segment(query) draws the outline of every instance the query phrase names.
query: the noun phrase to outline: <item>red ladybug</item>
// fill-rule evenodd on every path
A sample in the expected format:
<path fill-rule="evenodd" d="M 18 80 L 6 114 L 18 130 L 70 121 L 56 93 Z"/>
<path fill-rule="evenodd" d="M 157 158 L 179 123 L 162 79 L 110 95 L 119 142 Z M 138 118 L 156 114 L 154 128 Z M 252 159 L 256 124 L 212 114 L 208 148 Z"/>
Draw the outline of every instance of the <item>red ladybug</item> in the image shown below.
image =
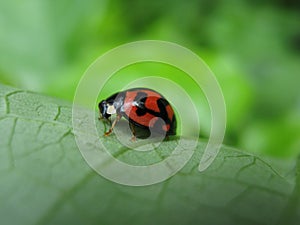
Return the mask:
<path fill-rule="evenodd" d="M 108 136 L 112 131 L 117 122 L 123 117 L 129 121 L 130 128 L 133 134 L 133 141 L 136 136 L 140 138 L 144 138 L 150 135 L 150 129 L 156 133 L 160 134 L 164 134 L 167 136 L 172 135 L 176 135 L 176 120 L 174 112 L 168 101 L 159 93 L 153 90 L 146 88 L 133 88 L 120 92 L 116 93 L 105 100 L 101 101 L 98 106 L 100 112 L 101 118 L 109 119 L 111 115 L 116 114 L 116 118 L 113 122 L 109 131 L 105 132 L 105 136 Z"/>

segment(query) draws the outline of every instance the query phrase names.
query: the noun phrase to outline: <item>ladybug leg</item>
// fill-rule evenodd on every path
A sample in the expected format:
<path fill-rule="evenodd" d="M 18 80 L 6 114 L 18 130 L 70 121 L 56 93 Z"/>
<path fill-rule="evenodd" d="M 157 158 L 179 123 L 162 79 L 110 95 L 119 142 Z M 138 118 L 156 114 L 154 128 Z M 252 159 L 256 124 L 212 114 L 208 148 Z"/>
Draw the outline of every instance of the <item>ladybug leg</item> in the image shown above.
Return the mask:
<path fill-rule="evenodd" d="M 136 134 L 134 126 L 132 123 L 129 123 L 131 131 L 132 131 L 132 135 L 133 135 L 131 139 L 132 142 L 135 142 L 136 140 Z"/>
<path fill-rule="evenodd" d="M 116 124 L 121 118 L 122 116 L 121 115 L 117 115 L 116 119 L 112 122 L 111 129 L 110 127 L 109 131 L 105 132 L 104 135 L 105 136 L 107 136 L 111 134 L 113 130 L 113 129 Z"/>

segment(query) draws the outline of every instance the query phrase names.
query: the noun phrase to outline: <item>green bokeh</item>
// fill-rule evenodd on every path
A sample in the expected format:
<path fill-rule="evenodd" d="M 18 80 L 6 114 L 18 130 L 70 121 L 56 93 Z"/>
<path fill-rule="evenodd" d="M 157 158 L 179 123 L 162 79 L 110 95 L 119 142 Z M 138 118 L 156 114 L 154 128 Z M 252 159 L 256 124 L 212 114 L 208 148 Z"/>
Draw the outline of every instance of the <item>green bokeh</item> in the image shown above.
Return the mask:
<path fill-rule="evenodd" d="M 299 89 L 300 79 L 300 33 L 299 29 L 300 13 L 300 3 L 295 0 L 286 1 L 282 0 L 244 1 L 233 0 L 223 1 L 196 0 L 186 1 L 149 1 L 141 0 L 123 1 L 119 0 L 59 1 L 48 1 L 30 0 L 26 1 L 0 1 L 0 82 L 62 98 L 72 100 L 77 83 L 86 69 L 96 58 L 110 49 L 124 43 L 146 39 L 157 39 L 174 42 L 189 48 L 205 60 L 217 77 L 223 91 L 226 102 L 228 119 L 225 143 L 240 148 L 260 154 L 282 157 L 294 157 L 300 153 L 300 93 Z M 150 74 L 160 72 L 170 79 L 176 79 L 176 72 L 172 68 L 147 64 L 131 70 L 123 71 L 129 77 L 135 78 L 140 73 Z M 202 111 L 204 119 L 202 134 L 205 138 L 209 134 L 210 118 L 209 111 L 206 104 L 198 106 Z M 103 92 L 103 96 L 116 90 L 124 81 L 119 78 L 111 88 L 107 87 Z M 188 91 L 193 96 L 198 91 L 188 80 L 180 80 L 183 86 L 191 85 Z"/>

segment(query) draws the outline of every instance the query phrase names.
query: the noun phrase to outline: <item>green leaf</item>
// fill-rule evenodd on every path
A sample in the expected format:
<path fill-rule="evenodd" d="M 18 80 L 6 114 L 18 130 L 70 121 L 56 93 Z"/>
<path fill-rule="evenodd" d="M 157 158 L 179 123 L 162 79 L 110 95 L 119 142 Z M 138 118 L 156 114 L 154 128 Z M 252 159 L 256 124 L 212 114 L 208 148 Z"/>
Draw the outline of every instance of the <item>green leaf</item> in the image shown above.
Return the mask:
<path fill-rule="evenodd" d="M 192 158 L 181 171 L 166 181 L 158 184 L 141 187 L 124 186 L 107 180 L 99 175 L 88 166 L 81 155 L 75 142 L 71 121 L 72 117 L 70 103 L 37 94 L 0 85 L 0 196 L 0 224 L 7 224 L 170 224 L 284 224 L 297 224 L 300 218 L 300 191 L 299 161 L 296 171 L 285 169 L 274 169 L 275 165 L 271 164 L 256 156 L 227 147 L 223 147 L 213 164 L 203 172 L 198 172 L 198 164 L 206 143 L 200 141 Z M 143 159 L 140 155 L 135 155 L 129 150 L 119 144 L 114 134 L 108 137 L 100 137 L 100 140 L 115 149 L 114 156 L 121 160 L 138 164 L 145 162 L 153 163 L 152 155 L 148 153 Z M 162 145 L 172 147 L 177 140 L 170 140 Z M 160 159 L 169 156 L 161 151 Z M 103 131 L 103 124 L 98 122 L 97 126 Z"/>
<path fill-rule="evenodd" d="M 5 81 L 8 83 L 27 88 L 31 90 L 39 90 L 48 93 L 52 93 L 70 99 L 75 88 L 74 83 L 74 79 L 79 79 L 83 72 L 90 62 L 99 52 L 100 44 L 98 32 L 99 26 L 106 10 L 106 1 L 90 0 L 83 4 L 71 0 L 55 1 L 48 1 L 28 0 L 26 3 L 2 1 L 0 3 L 0 50 L 2 54 L 0 56 L 0 81 Z"/>

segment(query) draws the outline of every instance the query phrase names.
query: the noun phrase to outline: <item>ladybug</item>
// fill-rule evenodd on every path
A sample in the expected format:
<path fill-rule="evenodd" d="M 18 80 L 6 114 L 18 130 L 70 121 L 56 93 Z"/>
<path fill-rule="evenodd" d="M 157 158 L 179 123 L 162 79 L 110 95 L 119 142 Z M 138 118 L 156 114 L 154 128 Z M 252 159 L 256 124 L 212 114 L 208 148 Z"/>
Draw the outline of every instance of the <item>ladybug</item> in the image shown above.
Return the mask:
<path fill-rule="evenodd" d="M 119 92 L 112 95 L 105 100 L 103 100 L 98 104 L 100 115 L 100 119 L 105 119 L 110 121 L 109 118 L 116 113 L 116 119 L 111 124 L 111 128 L 103 134 L 107 136 L 112 133 L 114 127 L 119 120 L 123 117 L 128 120 L 131 131 L 133 135 L 132 140 L 135 140 L 136 137 L 141 138 L 145 138 L 150 136 L 151 132 L 155 134 L 164 134 L 165 136 L 176 135 L 176 120 L 173 108 L 165 98 L 159 93 L 151 89 L 145 88 L 133 88 Z"/>

